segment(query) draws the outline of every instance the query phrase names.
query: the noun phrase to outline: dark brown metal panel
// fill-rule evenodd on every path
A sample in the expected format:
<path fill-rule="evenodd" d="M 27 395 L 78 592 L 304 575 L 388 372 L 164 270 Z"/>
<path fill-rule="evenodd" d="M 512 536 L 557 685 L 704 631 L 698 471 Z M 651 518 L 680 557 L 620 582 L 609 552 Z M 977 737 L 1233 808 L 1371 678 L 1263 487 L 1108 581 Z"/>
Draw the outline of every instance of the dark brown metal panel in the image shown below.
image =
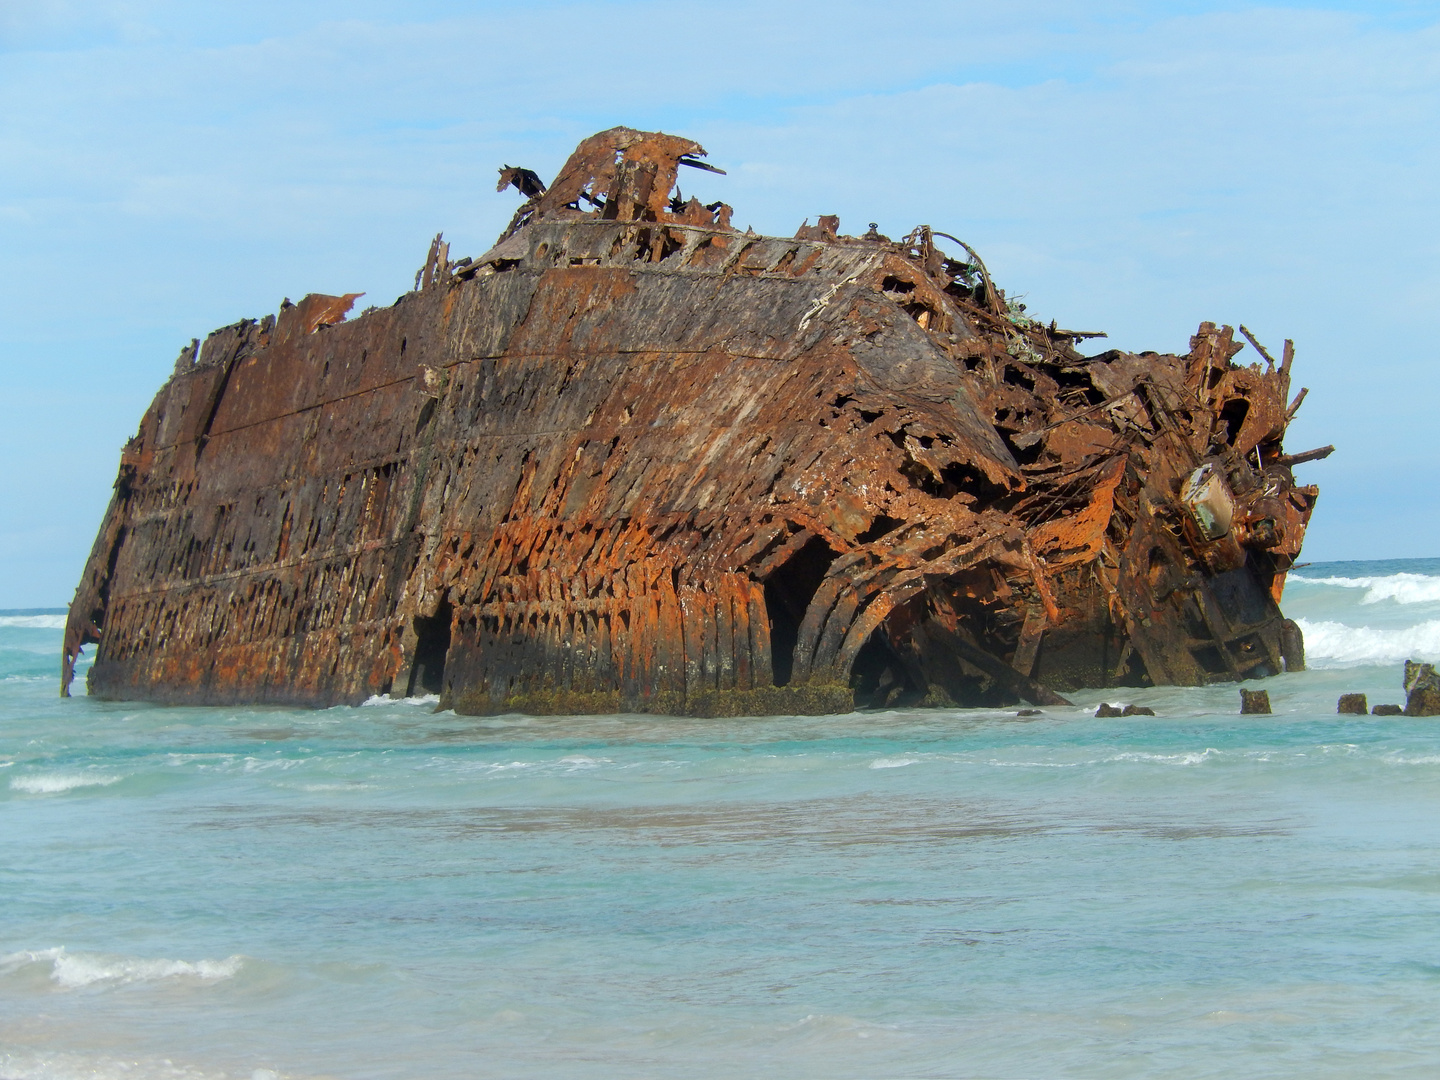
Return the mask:
<path fill-rule="evenodd" d="M 1300 654 L 1276 606 L 1317 494 L 1295 484 L 1282 447 L 1293 347 L 1279 365 L 1246 333 L 1266 365 L 1238 366 L 1231 329 L 1203 323 L 1186 356 L 1076 353 L 1081 334 L 1040 325 L 1004 298 L 973 251 L 952 259 L 924 227 L 899 242 L 842 236 L 833 217 L 789 240 L 733 231 L 728 209 L 670 200 L 677 168 L 704 151 L 678 137 L 615 129 L 585 142 L 549 189 L 525 170 L 507 169 L 530 199 L 492 252 L 454 264 L 437 236 L 412 294 L 346 322 L 354 297 L 309 296 L 268 319 L 226 327 L 185 351 L 125 450 L 115 492 L 73 604 L 65 641 L 66 686 L 78 649 L 99 640 L 91 693 L 168 701 L 326 704 L 435 689 L 459 711 L 821 712 L 872 704 L 1049 702 L 1069 686 L 1253 678 Z"/>

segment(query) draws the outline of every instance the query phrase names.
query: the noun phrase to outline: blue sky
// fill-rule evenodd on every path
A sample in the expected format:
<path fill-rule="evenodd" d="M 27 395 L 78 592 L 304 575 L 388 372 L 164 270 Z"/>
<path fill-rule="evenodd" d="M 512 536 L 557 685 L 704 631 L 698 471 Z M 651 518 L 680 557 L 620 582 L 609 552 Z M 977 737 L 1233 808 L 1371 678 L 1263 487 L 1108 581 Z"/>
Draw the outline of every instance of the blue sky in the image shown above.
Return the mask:
<path fill-rule="evenodd" d="M 486 250 L 515 208 L 515 193 L 494 193 L 495 168 L 521 163 L 549 178 L 583 135 L 620 123 L 695 137 L 730 175 L 685 177 L 703 199 L 725 198 L 739 226 L 789 236 L 804 218 L 836 212 L 848 232 L 874 221 L 895 236 L 922 222 L 963 237 L 982 253 L 1000 285 L 1064 327 L 1108 330 L 1116 347 L 1181 351 L 1201 319 L 1245 324 L 1274 349 L 1294 337 L 1297 381 L 1312 390 L 1287 442 L 1294 451 L 1334 442 L 1337 454 L 1300 472 L 1323 487 L 1305 555 L 1312 559 L 1440 556 L 1440 500 L 1434 499 L 1440 366 L 1433 322 L 1440 279 L 1440 4 L 920 2 L 899 6 L 829 2 L 650 3 L 270 2 L 224 5 L 160 0 L 0 0 L 0 442 L 0 607 L 61 605 L 70 598 L 113 482 L 120 448 L 188 339 L 309 292 L 366 291 L 366 303 L 388 303 L 409 286 L 432 235 L 443 228 L 455 255 Z"/>

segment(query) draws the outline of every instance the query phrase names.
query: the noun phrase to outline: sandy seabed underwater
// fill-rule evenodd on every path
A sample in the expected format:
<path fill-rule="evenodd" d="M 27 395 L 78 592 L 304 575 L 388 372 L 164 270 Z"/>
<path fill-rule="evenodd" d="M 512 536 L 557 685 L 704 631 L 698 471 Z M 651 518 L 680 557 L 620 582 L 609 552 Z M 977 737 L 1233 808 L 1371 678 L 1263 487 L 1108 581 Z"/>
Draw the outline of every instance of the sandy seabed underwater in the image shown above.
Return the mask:
<path fill-rule="evenodd" d="M 0 615 L 0 1076 L 8 1080 L 250 1078 L 1427 1077 L 1440 1071 L 1440 719 L 1335 715 L 1342 691 L 1399 704 L 1404 658 L 1440 659 L 1440 560 L 1313 565 L 1292 577 L 1284 607 L 1305 629 L 1312 670 L 1266 679 L 1275 715 L 1239 717 L 1236 686 L 1093 692 L 1030 719 L 1009 710 L 909 710 L 834 717 L 692 720 L 655 717 L 461 718 L 418 700 L 314 711 L 273 708 L 169 708 L 57 698 L 60 615 Z M 1151 705 L 1159 716 L 1095 720 L 1100 700 Z"/>

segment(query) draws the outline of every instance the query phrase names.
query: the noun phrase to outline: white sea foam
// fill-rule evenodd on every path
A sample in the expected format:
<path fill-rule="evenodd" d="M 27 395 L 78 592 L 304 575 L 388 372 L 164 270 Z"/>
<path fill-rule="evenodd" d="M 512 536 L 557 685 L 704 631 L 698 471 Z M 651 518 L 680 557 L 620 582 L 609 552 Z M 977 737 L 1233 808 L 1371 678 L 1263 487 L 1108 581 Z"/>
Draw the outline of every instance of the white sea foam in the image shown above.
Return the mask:
<path fill-rule="evenodd" d="M 882 757 L 874 760 L 869 764 L 869 769 L 886 769 L 903 767 L 917 763 L 919 759 L 914 757 Z"/>
<path fill-rule="evenodd" d="M 0 627 L 7 627 L 41 629 L 64 629 L 67 616 L 55 614 L 43 614 L 41 615 L 12 615 L 0 616 Z"/>
<path fill-rule="evenodd" d="M 41 773 L 14 777 L 10 781 L 9 787 L 13 790 L 30 794 L 57 794 L 83 787 L 108 786 L 119 781 L 122 777 L 107 775 L 72 773 Z"/>
<path fill-rule="evenodd" d="M 362 707 L 389 706 L 395 705 L 432 706 L 438 705 L 440 699 L 438 694 L 428 694 L 411 697 L 395 698 L 386 695 L 373 695 L 362 703 Z"/>
<path fill-rule="evenodd" d="M 1440 602 L 1440 577 L 1409 573 L 1397 573 L 1378 577 L 1336 577 L 1314 578 L 1294 576 L 1290 579 L 1293 583 L 1314 586 L 1329 586 L 1350 589 L 1366 589 L 1365 594 L 1359 603 L 1368 605 L 1387 600 L 1400 604 L 1435 603 Z"/>
<path fill-rule="evenodd" d="M 247 757 L 240 763 L 243 773 L 254 773 L 272 770 L 288 770 L 309 764 L 306 760 L 294 758 L 277 758 L 261 759 L 253 757 Z"/>
<path fill-rule="evenodd" d="M 1296 620 L 1304 636 L 1307 662 L 1316 667 L 1339 667 L 1364 664 L 1396 663 L 1407 659 L 1440 660 L 1440 620 L 1430 620 L 1409 626 L 1385 629 L 1363 626 L 1356 627 L 1333 621 L 1312 621 L 1301 618 Z"/>
<path fill-rule="evenodd" d="M 220 960 L 202 960 L 194 962 L 161 959 L 111 958 L 82 954 L 65 954 L 55 959 L 52 979 L 64 988 L 77 988 L 102 983 L 122 985 L 176 978 L 212 982 L 235 977 L 244 962 L 240 956 L 233 956 Z"/>
<path fill-rule="evenodd" d="M 559 764 L 580 768 L 594 767 L 603 764 L 610 763 L 611 759 L 605 758 L 597 758 L 582 754 L 570 754 L 559 759 Z"/>
<path fill-rule="evenodd" d="M 1009 761 L 991 758 L 982 762 L 987 766 L 1009 768 L 1075 768 L 1097 764 L 1099 759 L 1089 759 L 1081 761 L 1054 762 L 1025 760 Z"/>
<path fill-rule="evenodd" d="M 151 1059 L 131 1057 L 115 1058 L 60 1052 L 16 1052 L 0 1053 L 0 1075 L 9 1080 L 227 1080 L 228 1074 L 200 1069 L 167 1059 Z M 251 1080 L 278 1080 L 279 1074 L 262 1069 L 252 1071 Z"/>
<path fill-rule="evenodd" d="M 1211 747 L 1203 750 L 1168 753 L 1129 751 L 1103 756 L 1059 761 L 1053 760 L 1006 760 L 995 758 L 984 759 L 981 763 L 990 767 L 1071 769 L 1114 764 L 1118 763 L 1191 766 L 1201 764 L 1213 758 L 1224 758 L 1228 756 L 1224 751 Z"/>
<path fill-rule="evenodd" d="M 118 986 L 175 979 L 208 983 L 233 978 L 243 966 L 244 958 L 236 955 L 220 960 L 203 959 L 195 962 L 165 959 L 153 959 L 83 952 L 71 952 L 63 947 L 14 953 L 0 957 L 0 975 L 12 974 L 28 967 L 49 967 L 49 978 L 60 987 L 69 990 L 98 985 Z"/>
<path fill-rule="evenodd" d="M 1221 756 L 1221 751 L 1216 748 L 1207 748 L 1202 751 L 1194 751 L 1169 754 L 1160 754 L 1148 752 L 1123 752 L 1105 760 L 1113 762 L 1135 762 L 1161 764 L 1175 764 L 1187 766 L 1198 765 L 1213 756 Z"/>

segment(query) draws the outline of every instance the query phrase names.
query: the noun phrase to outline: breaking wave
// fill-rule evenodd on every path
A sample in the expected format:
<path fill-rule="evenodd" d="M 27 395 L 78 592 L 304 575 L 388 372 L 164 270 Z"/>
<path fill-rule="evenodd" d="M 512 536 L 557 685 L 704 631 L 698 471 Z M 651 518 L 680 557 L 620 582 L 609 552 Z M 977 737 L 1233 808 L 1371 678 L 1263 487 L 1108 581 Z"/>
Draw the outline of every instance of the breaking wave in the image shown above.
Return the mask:
<path fill-rule="evenodd" d="M 64 629 L 66 622 L 66 616 L 57 614 L 44 614 L 40 615 L 10 615 L 0 616 L 0 627 L 7 627 L 41 629 Z"/>
<path fill-rule="evenodd" d="M 440 699 L 438 694 L 428 694 L 411 697 L 393 698 L 388 695 L 373 695 L 362 703 L 362 707 L 391 706 L 400 705 L 423 706 L 427 705 L 432 706 L 438 705 Z"/>
<path fill-rule="evenodd" d="M 1292 575 L 1290 580 L 1296 584 L 1367 590 L 1359 603 L 1367 605 L 1387 600 L 1400 604 L 1435 603 L 1440 602 L 1440 577 L 1404 572 L 1389 575 L 1372 577 L 1334 577 L 1314 578 Z"/>
<path fill-rule="evenodd" d="M 98 985 L 117 986 L 177 979 L 209 983 L 232 978 L 240 971 L 245 959 L 237 955 L 220 960 L 203 959 L 193 962 L 165 959 L 152 959 L 68 951 L 63 947 L 15 953 L 0 957 L 0 975 L 11 975 L 29 968 L 49 968 L 49 978 L 62 989 L 76 989 Z"/>
<path fill-rule="evenodd" d="M 77 788 L 97 786 L 107 786 L 117 782 L 122 778 L 117 776 L 80 774 L 50 774 L 42 773 L 15 777 L 10 782 L 9 786 L 13 790 L 29 794 L 53 794 L 66 792 Z"/>
<path fill-rule="evenodd" d="M 1366 664 L 1396 663 L 1409 659 L 1440 661 L 1440 620 L 1430 620 L 1409 626 L 1385 629 L 1363 626 L 1356 627 L 1333 621 L 1312 621 L 1301 618 L 1296 620 L 1304 635 L 1307 662 L 1316 667 L 1331 667 Z"/>

